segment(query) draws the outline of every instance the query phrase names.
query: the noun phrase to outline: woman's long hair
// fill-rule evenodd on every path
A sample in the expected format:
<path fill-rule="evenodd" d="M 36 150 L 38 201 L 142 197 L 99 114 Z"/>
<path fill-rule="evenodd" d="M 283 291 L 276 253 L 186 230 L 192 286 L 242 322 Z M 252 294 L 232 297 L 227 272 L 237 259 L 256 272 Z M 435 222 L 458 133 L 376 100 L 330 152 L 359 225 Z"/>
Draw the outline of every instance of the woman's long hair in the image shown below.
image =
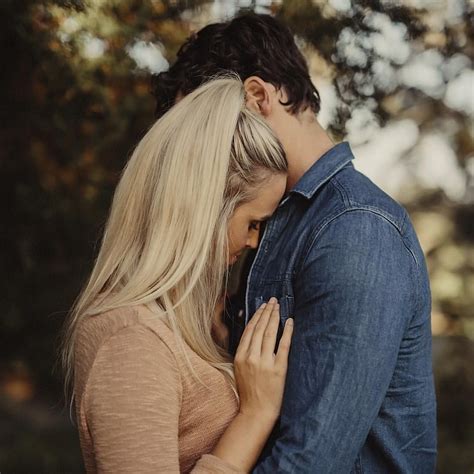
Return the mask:
<path fill-rule="evenodd" d="M 178 337 L 182 350 L 184 340 L 194 352 L 229 378 L 235 391 L 232 359 L 214 341 L 211 332 L 214 311 L 226 280 L 228 244 L 227 239 L 228 222 L 237 206 L 254 198 L 257 190 L 272 173 L 286 173 L 287 163 L 282 146 L 269 127 L 259 116 L 245 107 L 245 93 L 242 81 L 235 74 L 213 79 L 186 96 L 154 124 L 138 144 L 126 166 L 116 189 L 101 245 L 92 273 L 74 305 L 64 325 L 60 350 L 60 361 L 64 372 L 66 401 L 70 396 L 71 408 L 74 400 L 74 346 L 76 329 L 80 320 L 120 307 L 143 304 L 160 314 Z"/>

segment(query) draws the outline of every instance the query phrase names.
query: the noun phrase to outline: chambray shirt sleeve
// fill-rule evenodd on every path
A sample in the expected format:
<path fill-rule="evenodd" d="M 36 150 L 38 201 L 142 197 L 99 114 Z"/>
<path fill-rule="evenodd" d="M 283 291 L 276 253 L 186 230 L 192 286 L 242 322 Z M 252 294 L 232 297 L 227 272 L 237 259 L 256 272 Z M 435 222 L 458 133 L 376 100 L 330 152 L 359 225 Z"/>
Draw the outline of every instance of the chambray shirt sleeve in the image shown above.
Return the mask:
<path fill-rule="evenodd" d="M 381 215 L 363 210 L 354 210 L 342 214 L 315 235 L 295 282 L 294 330 L 278 437 L 270 454 L 253 469 L 254 474 L 273 473 L 349 473 L 354 465 L 384 398 L 393 375 L 401 340 L 413 311 L 414 300 L 413 293 L 413 257 L 404 244 L 398 229 Z"/>

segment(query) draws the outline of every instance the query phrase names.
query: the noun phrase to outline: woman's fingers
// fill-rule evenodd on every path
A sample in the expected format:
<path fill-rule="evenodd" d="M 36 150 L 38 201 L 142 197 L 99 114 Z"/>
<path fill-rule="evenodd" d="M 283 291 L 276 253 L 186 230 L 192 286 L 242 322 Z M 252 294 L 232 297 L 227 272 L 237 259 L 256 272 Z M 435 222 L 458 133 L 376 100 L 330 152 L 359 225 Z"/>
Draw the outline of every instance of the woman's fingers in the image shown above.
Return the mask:
<path fill-rule="evenodd" d="M 276 365 L 286 368 L 287 367 L 289 350 L 290 350 L 293 331 L 294 325 L 294 321 L 292 318 L 288 318 L 285 323 L 285 324 L 282 336 L 280 340 L 278 350 L 276 354 L 275 361 Z"/>
<path fill-rule="evenodd" d="M 277 299 L 272 297 L 269 301 L 259 319 L 252 334 L 252 338 L 249 349 L 249 357 L 256 358 L 261 358 L 262 344 L 263 336 L 268 324 L 269 319 L 273 311 L 276 304 Z"/>
<path fill-rule="evenodd" d="M 280 412 L 288 365 L 288 356 L 292 333 L 292 319 L 288 320 L 284 329 L 277 354 L 274 353 L 280 318 L 279 307 L 276 298 L 271 298 L 266 306 L 259 308 L 245 329 L 234 360 L 234 365 L 237 388 L 240 396 L 240 408 L 242 412 L 252 413 L 256 416 L 266 412 L 276 419 Z"/>
<path fill-rule="evenodd" d="M 242 335 L 236 352 L 236 356 L 242 354 L 246 354 L 252 341 L 252 337 L 254 329 L 259 320 L 267 305 L 266 303 L 263 303 L 257 310 L 254 315 L 248 323 L 245 328 Z"/>
<path fill-rule="evenodd" d="M 266 357 L 273 358 L 274 353 L 275 349 L 276 341 L 280 320 L 280 316 L 279 305 L 275 304 L 263 336 L 262 347 L 261 349 L 262 357 Z"/>

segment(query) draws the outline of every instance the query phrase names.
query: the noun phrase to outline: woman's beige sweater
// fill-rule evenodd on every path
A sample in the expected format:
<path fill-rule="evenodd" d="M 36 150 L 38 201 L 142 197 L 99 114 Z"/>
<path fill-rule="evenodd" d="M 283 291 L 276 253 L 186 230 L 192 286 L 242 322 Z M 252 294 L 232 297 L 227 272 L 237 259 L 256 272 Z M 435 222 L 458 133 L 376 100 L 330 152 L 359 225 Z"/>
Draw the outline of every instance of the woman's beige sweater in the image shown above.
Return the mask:
<path fill-rule="evenodd" d="M 159 317 L 144 306 L 135 306 L 116 310 L 83 319 L 79 326 L 75 349 L 75 377 L 76 409 L 81 448 L 87 473 L 135 474 L 192 472 L 197 473 L 238 473 L 233 466 L 210 453 L 238 410 L 238 402 L 229 383 L 221 373 L 203 360 L 186 345 L 186 351 L 196 372 L 211 388 L 207 389 L 194 379 L 179 350 L 174 334 Z"/>

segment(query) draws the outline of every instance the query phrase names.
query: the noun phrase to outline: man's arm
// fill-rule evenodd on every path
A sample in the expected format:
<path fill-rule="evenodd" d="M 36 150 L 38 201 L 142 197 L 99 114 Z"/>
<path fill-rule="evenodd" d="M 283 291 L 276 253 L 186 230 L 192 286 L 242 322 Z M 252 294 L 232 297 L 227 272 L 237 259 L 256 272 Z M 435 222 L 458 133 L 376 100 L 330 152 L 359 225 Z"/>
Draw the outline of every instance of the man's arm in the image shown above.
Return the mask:
<path fill-rule="evenodd" d="M 279 434 L 271 453 L 255 467 L 253 473 L 337 473 L 350 472 L 380 408 L 393 374 L 402 337 L 413 311 L 414 297 L 413 257 L 405 246 L 397 228 L 382 216 L 368 211 L 357 210 L 345 213 L 331 222 L 315 236 L 295 281 L 295 324 Z"/>

